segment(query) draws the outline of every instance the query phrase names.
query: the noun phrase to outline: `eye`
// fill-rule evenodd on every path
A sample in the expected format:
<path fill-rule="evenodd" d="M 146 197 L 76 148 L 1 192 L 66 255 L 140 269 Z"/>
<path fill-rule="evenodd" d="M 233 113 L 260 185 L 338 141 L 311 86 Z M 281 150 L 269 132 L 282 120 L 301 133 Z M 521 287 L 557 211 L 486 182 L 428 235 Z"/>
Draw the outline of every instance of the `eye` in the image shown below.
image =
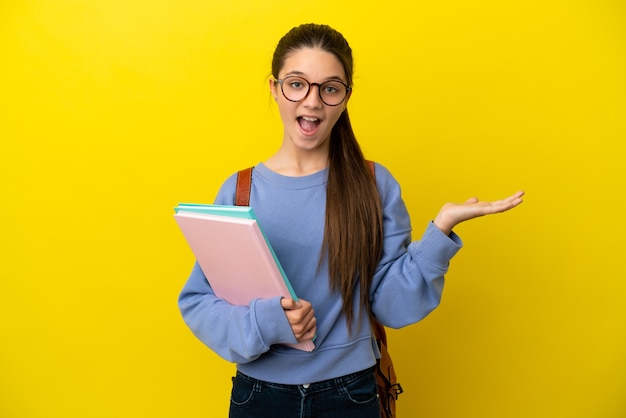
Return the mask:
<path fill-rule="evenodd" d="M 295 90 L 298 90 L 306 87 L 306 82 L 302 79 L 297 78 L 293 78 L 289 77 L 291 78 L 286 78 L 284 81 L 286 82 L 288 87 Z"/>
<path fill-rule="evenodd" d="M 345 86 L 344 86 L 340 83 L 332 81 L 331 82 L 327 82 L 323 84 L 323 92 L 324 94 L 333 95 L 338 94 L 345 90 Z"/>

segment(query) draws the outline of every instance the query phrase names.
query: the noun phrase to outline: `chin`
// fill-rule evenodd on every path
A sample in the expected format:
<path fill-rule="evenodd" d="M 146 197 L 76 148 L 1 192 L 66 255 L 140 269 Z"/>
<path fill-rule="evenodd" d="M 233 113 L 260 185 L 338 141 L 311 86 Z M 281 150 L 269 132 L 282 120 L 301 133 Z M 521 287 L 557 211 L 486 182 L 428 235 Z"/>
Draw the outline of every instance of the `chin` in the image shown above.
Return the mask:
<path fill-rule="evenodd" d="M 300 142 L 304 144 L 309 144 L 309 146 L 314 144 L 316 147 L 322 145 L 330 140 L 330 133 L 324 133 L 318 132 L 314 135 L 300 135 Z"/>

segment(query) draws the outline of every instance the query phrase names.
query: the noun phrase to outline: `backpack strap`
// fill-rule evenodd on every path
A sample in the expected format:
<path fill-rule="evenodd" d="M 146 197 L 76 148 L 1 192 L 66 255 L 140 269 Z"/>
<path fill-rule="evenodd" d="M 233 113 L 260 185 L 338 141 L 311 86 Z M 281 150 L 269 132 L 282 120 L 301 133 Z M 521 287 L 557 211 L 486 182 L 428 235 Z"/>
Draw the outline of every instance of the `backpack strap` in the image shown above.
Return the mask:
<path fill-rule="evenodd" d="M 251 190 L 252 176 L 253 167 L 249 167 L 239 171 L 237 177 L 235 197 L 235 201 L 234 202 L 235 206 L 249 206 L 250 194 Z"/>
<path fill-rule="evenodd" d="M 374 161 L 370 160 L 366 160 L 366 163 L 370 171 L 374 177 L 375 180 L 375 165 Z"/>

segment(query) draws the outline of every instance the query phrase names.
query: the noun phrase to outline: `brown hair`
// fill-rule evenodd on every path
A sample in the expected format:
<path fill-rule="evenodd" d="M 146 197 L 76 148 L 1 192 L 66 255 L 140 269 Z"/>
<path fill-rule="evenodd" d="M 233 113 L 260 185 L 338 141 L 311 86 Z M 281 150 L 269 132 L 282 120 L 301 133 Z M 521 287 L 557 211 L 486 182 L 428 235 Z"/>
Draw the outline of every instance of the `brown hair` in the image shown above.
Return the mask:
<path fill-rule="evenodd" d="M 345 109 L 331 131 L 329 157 L 325 228 L 322 257 L 328 253 L 330 287 L 341 293 L 344 311 L 350 329 L 354 314 L 353 297 L 357 282 L 360 286 L 360 304 L 369 312 L 371 311 L 369 295 L 369 291 L 374 273 L 382 253 L 382 208 L 374 176 L 368 167 L 351 125 L 347 109 Z M 274 52 L 272 64 L 272 74 L 277 79 L 286 59 L 291 52 L 303 48 L 319 48 L 333 54 L 343 65 L 348 85 L 352 86 L 353 70 L 353 61 L 351 48 L 345 38 L 337 31 L 326 25 L 304 24 L 290 30 L 279 42 Z"/>

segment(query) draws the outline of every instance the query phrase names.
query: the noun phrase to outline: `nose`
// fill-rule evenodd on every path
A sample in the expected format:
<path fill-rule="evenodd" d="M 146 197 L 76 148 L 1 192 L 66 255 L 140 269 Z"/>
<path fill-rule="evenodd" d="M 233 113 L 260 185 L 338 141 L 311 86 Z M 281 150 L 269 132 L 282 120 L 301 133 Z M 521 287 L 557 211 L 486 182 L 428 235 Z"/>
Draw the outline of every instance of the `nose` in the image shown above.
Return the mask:
<path fill-rule="evenodd" d="M 303 100 L 303 105 L 311 107 L 319 107 L 323 106 L 323 103 L 320 96 L 321 96 L 320 91 L 321 85 L 317 83 L 310 83 L 309 91 Z M 317 92 L 314 92 L 312 88 L 317 87 Z"/>

